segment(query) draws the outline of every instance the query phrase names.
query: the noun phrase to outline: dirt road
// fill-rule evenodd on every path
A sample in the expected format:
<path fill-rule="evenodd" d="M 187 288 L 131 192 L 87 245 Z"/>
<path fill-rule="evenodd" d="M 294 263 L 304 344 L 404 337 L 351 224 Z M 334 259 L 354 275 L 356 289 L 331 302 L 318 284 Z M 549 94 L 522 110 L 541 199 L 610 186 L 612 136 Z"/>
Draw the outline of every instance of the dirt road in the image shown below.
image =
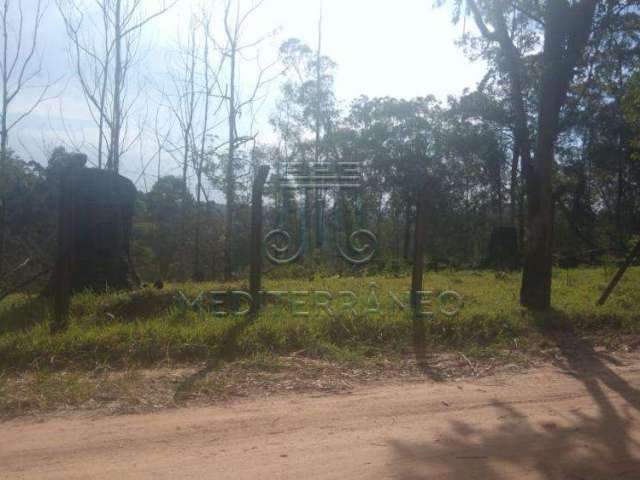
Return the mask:
<path fill-rule="evenodd" d="M 640 479 L 640 363 L 637 356 L 620 361 L 593 357 L 590 361 L 540 368 L 526 373 L 447 383 L 425 382 L 360 389 L 348 395 L 318 397 L 294 396 L 238 403 L 228 406 L 174 410 L 153 414 L 91 418 L 76 415 L 37 422 L 32 419 L 13 420 L 0 425 L 0 478 L 115 479 L 141 478 L 158 479 L 354 479 L 519 479 L 588 480 Z"/>

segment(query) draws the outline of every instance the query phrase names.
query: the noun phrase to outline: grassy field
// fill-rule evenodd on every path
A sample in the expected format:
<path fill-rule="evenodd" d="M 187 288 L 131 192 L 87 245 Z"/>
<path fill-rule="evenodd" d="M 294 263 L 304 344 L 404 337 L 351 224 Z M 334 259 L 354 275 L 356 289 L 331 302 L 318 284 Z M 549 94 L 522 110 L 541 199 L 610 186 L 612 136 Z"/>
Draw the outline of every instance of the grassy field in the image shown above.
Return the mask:
<path fill-rule="evenodd" d="M 490 272 L 450 272 L 430 273 L 425 276 L 425 290 L 433 291 L 433 297 L 450 290 L 460 293 L 465 303 L 454 317 L 443 314 L 437 300 L 431 308 L 434 314 L 416 323 L 408 309 L 402 309 L 399 303 L 406 303 L 410 278 L 376 277 L 324 278 L 265 281 L 264 290 L 295 292 L 277 297 L 271 295 L 257 319 L 244 315 L 213 315 L 223 307 L 213 304 L 208 296 L 197 306 L 191 305 L 200 292 L 246 289 L 240 282 L 234 286 L 215 284 L 169 284 L 162 290 L 146 289 L 127 293 L 97 294 L 87 293 L 76 295 L 72 303 L 72 317 L 67 331 L 53 335 L 48 332 L 49 306 L 35 296 L 15 295 L 0 303 L 0 371 L 25 371 L 47 369 L 94 369 L 101 366 L 120 368 L 174 364 L 194 361 L 235 360 L 266 353 L 280 355 L 303 351 L 310 357 L 342 362 L 375 357 L 401 355 L 411 351 L 417 333 L 429 349 L 457 349 L 477 354 L 512 347 L 526 349 L 532 338 L 539 338 L 549 326 L 589 334 L 605 331 L 637 333 L 640 328 L 640 268 L 631 269 L 605 307 L 595 307 L 596 299 L 613 273 L 613 269 L 594 268 L 565 271 L 557 270 L 554 278 L 553 311 L 539 318 L 518 306 L 519 274 L 497 274 Z M 246 305 L 241 302 L 236 308 L 243 311 Z M 339 292 L 352 291 L 353 295 Z"/>

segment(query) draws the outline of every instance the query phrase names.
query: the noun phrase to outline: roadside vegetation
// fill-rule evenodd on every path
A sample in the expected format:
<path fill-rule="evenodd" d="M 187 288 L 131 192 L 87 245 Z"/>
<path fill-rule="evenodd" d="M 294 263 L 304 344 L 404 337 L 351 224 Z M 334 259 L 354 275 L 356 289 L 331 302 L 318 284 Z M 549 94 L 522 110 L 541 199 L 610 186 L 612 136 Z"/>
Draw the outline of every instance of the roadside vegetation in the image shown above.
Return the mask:
<path fill-rule="evenodd" d="M 50 305 L 35 295 L 16 294 L 0 302 L 0 417 L 56 411 L 101 409 L 114 413 L 146 411 L 182 405 L 225 401 L 234 398 L 295 392 L 339 393 L 372 381 L 398 381 L 429 378 L 437 381 L 466 376 L 474 377 L 531 366 L 562 354 L 556 338 L 565 335 L 612 349 L 640 347 L 640 268 L 631 268 L 605 306 L 597 308 L 593 304 L 615 270 L 609 267 L 555 271 L 553 309 L 541 317 L 519 306 L 520 273 L 446 270 L 425 275 L 425 290 L 433 290 L 433 299 L 446 290 L 458 292 L 465 303 L 455 316 L 444 315 L 437 301 L 433 302 L 434 315 L 415 320 L 409 309 L 402 309 L 398 302 L 408 303 L 407 293 L 410 277 L 403 273 L 355 277 L 321 276 L 312 277 L 301 267 L 285 272 L 301 278 L 272 278 L 265 281 L 264 291 L 292 292 L 278 298 L 267 296 L 267 302 L 256 319 L 246 315 L 217 316 L 212 313 L 228 307 L 211 304 L 211 296 L 198 297 L 202 292 L 246 290 L 246 284 L 190 283 L 167 284 L 161 291 L 151 287 L 132 292 L 84 293 L 73 297 L 69 329 L 52 335 L 47 325 L 51 318 Z M 344 291 L 352 291 L 359 303 L 345 307 Z M 329 292 L 334 298 L 325 307 L 326 295 L 299 292 Z M 247 308 L 241 301 L 230 307 L 238 312 Z"/>
<path fill-rule="evenodd" d="M 233 360 L 263 353 L 282 355 L 303 351 L 307 356 L 341 362 L 371 357 L 402 355 L 412 351 L 417 327 L 409 308 L 403 309 L 399 302 L 408 303 L 408 277 L 367 276 L 355 278 L 337 277 L 266 281 L 264 291 L 290 293 L 267 297 L 267 304 L 256 318 L 238 314 L 247 308 L 240 300 L 231 306 L 237 313 L 223 316 L 214 314 L 228 307 L 215 304 L 207 294 L 195 302 L 201 292 L 247 290 L 241 283 L 234 286 L 211 283 L 169 284 L 162 290 L 147 288 L 132 292 L 105 294 L 84 293 L 73 297 L 69 329 L 51 336 L 47 325 L 50 315 L 49 307 L 37 297 L 23 294 L 10 297 L 0 304 L 0 366 L 3 370 L 74 369 L 91 369 L 101 366 L 120 368 L 197 361 Z M 433 315 L 421 317 L 425 345 L 432 349 L 454 348 L 475 351 L 505 348 L 526 348 L 531 337 L 540 334 L 543 325 L 586 334 L 608 329 L 631 333 L 640 331 L 640 269 L 632 268 L 606 306 L 595 308 L 594 303 L 614 270 L 607 268 L 556 270 L 552 311 L 537 315 L 518 305 L 519 274 L 470 271 L 431 273 L 425 277 L 425 290 L 433 291 L 433 306 L 425 305 L 424 310 L 433 310 Z M 436 297 L 443 291 L 457 291 L 465 303 L 455 316 L 444 315 Z M 329 292 L 333 298 L 319 297 L 312 292 Z M 351 291 L 356 295 L 347 297 L 344 291 Z"/>

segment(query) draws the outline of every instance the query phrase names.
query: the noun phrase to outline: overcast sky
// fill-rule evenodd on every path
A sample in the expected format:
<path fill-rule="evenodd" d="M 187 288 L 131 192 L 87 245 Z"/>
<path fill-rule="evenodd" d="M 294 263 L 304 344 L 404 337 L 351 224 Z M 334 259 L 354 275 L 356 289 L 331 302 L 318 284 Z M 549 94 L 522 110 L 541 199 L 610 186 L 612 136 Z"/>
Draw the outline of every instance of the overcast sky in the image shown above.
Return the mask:
<path fill-rule="evenodd" d="M 462 33 L 462 25 L 451 25 L 451 11 L 447 8 L 433 8 L 431 0 L 323 0 L 323 52 L 337 63 L 335 82 L 336 96 L 345 108 L 358 95 L 410 98 L 432 94 L 443 100 L 449 95 L 460 95 L 465 88 L 474 88 L 484 73 L 484 65 L 469 62 L 455 43 Z M 46 68 L 52 78 L 62 78 L 56 88 L 63 92 L 61 97 L 43 104 L 32 116 L 13 131 L 9 144 L 25 156 L 42 162 L 43 151 L 57 143 L 74 141 L 79 144 L 91 138 L 94 132 L 88 112 L 69 69 L 64 28 L 54 2 L 50 0 L 41 38 Z M 320 0 L 266 0 L 247 25 L 246 38 L 257 38 L 276 29 L 278 33 L 261 47 L 261 58 L 274 58 L 281 42 L 293 36 L 316 48 Z M 198 3 L 194 0 L 180 0 L 170 12 L 148 24 L 143 40 L 146 54 L 141 63 L 141 76 L 160 76 L 165 68 L 166 51 L 174 47 L 178 33 L 186 31 L 190 9 Z M 266 121 L 278 96 L 278 85 L 272 84 L 259 117 L 261 139 L 270 140 L 274 135 Z M 136 152 L 131 151 L 124 162 L 122 173 L 136 180 L 142 167 Z M 29 92 L 13 105 L 13 116 L 26 107 L 30 99 Z M 146 11 L 154 11 L 159 3 L 155 0 L 145 0 Z M 221 8 L 213 2 L 214 17 Z M 22 0 L 28 4 L 35 4 L 35 0 Z"/>

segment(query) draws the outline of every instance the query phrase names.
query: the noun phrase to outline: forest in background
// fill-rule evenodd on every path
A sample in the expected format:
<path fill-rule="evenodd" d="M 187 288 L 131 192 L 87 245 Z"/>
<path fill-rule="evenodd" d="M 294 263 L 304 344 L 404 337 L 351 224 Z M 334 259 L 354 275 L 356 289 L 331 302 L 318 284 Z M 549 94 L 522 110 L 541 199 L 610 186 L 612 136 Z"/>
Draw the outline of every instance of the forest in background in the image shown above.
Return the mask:
<path fill-rule="evenodd" d="M 488 255 L 488 242 L 494 227 L 515 227 L 526 278 L 545 289 L 547 258 L 586 257 L 623 257 L 637 236 L 640 217 L 640 95 L 638 2 L 607 1 L 541 2 L 530 0 L 453 2 L 457 21 L 474 21 L 477 33 L 466 27 L 460 43 L 470 58 L 483 58 L 490 69 L 474 91 L 440 102 L 428 95 L 414 100 L 358 97 L 347 109 L 340 109 L 333 90 L 334 62 L 322 54 L 321 43 L 310 47 L 293 38 L 282 43 L 278 61 L 257 70 L 253 90 L 240 91 L 236 65 L 245 48 L 254 48 L 242 38 L 243 25 L 260 13 L 261 1 L 241 12 L 239 2 L 228 1 L 220 9 L 194 14 L 192 28 L 170 70 L 173 91 L 163 91 L 159 105 L 173 116 L 171 133 L 157 126 L 158 151 L 147 166 L 159 164 L 163 153 L 180 167 L 181 176 L 158 176 L 147 192 L 138 192 L 133 235 L 133 262 L 144 280 L 230 280 L 246 271 L 249 258 L 249 190 L 257 165 L 270 164 L 273 175 L 266 192 L 265 226 L 286 225 L 294 234 L 294 243 L 307 246 L 302 266 L 281 267 L 282 276 L 322 271 L 334 274 L 351 268 L 338 259 L 334 245 L 361 227 L 374 231 L 378 239 L 377 255 L 366 270 L 378 273 L 401 271 L 410 260 L 419 192 L 426 190 L 426 257 L 431 264 L 464 268 L 482 267 Z M 8 117 L 13 101 L 37 76 L 37 24 L 32 37 L 14 45 L 4 39 L 2 129 L 0 267 L 5 274 L 29 257 L 33 264 L 20 271 L 26 277 L 52 261 L 56 243 L 56 186 L 63 168 L 76 157 L 60 146 L 40 163 L 25 161 L 12 151 Z M 96 153 L 89 152 L 92 165 L 117 172 L 126 143 L 127 81 L 136 47 L 132 37 L 172 5 L 144 17 L 139 2 L 101 0 L 96 3 L 104 25 L 105 47 L 98 42 L 86 43 L 85 23 L 77 5 L 60 2 L 79 79 L 100 133 Z M 362 167 L 362 187 L 356 191 L 337 190 L 285 192 L 276 180 L 293 161 L 304 164 L 358 162 Z M 278 142 L 262 143 L 249 122 L 261 100 L 261 88 L 278 78 L 283 80 L 271 122 Z M 16 33 L 8 16 L 20 1 L 4 2 L 3 31 Z M 217 15 L 222 21 L 221 38 L 211 33 L 211 20 Z M 211 133 L 221 125 L 228 131 L 222 138 Z M 544 293 L 522 303 L 535 304 Z M 36 22 L 44 20 L 37 9 Z"/>

